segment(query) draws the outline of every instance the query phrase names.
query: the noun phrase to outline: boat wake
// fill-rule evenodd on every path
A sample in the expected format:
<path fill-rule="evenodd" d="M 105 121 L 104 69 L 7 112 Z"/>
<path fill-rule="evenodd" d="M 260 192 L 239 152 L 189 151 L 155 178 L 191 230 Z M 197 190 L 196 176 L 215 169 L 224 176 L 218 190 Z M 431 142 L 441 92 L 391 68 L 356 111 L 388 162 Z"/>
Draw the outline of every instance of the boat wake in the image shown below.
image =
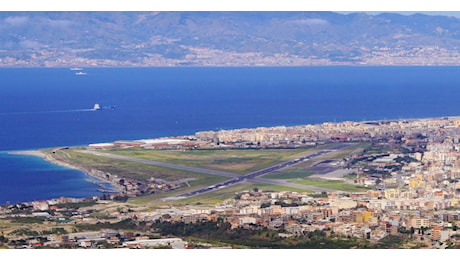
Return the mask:
<path fill-rule="evenodd" d="M 65 110 L 47 111 L 36 111 L 18 112 L 12 112 L 0 113 L 0 115 L 19 115 L 36 114 L 40 114 L 57 113 L 61 113 L 80 112 L 85 112 L 96 111 L 92 109 L 74 109 L 72 110 Z"/>
<path fill-rule="evenodd" d="M 9 112 L 1 113 L 0 111 L 0 115 L 22 115 L 35 114 L 62 113 L 66 113 L 85 112 L 92 112 L 101 110 L 106 109 L 114 110 L 114 106 L 101 108 L 98 104 L 95 104 L 93 108 L 89 109 L 76 109 L 64 110 L 44 111 L 35 111 L 15 112 Z"/>

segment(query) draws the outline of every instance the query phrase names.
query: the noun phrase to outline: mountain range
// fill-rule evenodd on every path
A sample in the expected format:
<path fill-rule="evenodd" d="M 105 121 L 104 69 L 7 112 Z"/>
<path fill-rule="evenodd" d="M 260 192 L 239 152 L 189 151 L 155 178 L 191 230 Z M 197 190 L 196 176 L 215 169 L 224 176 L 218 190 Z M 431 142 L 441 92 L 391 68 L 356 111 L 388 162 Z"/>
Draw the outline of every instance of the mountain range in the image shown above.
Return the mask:
<path fill-rule="evenodd" d="M 419 14 L 405 15 L 395 13 L 367 14 L 362 12 L 350 13 L 298 11 L 288 12 L 150 12 L 0 12 L 0 67 L 67 67 L 77 66 L 88 67 L 137 66 L 298 66 L 321 65 L 460 65 L 460 19 L 448 16 Z"/>

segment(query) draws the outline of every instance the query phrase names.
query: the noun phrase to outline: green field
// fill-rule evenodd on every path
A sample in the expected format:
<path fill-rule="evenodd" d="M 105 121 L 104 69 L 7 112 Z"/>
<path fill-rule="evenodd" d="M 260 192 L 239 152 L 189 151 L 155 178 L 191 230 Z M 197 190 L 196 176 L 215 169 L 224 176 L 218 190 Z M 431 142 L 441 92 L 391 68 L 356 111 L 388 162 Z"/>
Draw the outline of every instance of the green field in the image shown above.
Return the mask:
<path fill-rule="evenodd" d="M 367 188 L 360 186 L 344 183 L 343 181 L 333 180 L 296 180 L 291 182 L 300 184 L 304 185 L 313 186 L 332 189 L 340 190 L 350 192 L 363 192 L 368 191 L 368 188 Z"/>
<path fill-rule="evenodd" d="M 204 150 L 191 150 L 187 151 L 171 150 L 148 150 L 140 149 L 112 150 L 107 152 L 121 155 L 181 165 L 216 170 L 240 174 L 244 174 L 248 173 L 275 165 L 294 158 L 313 153 L 321 149 L 321 146 L 316 148 L 282 149 L 226 149 Z"/>
<path fill-rule="evenodd" d="M 186 166 L 224 171 L 240 174 L 248 173 L 323 150 L 337 144 L 328 144 L 312 148 L 286 149 L 217 149 L 181 151 L 177 150 L 156 150 L 130 149 L 103 151 L 110 153 Z M 147 195 L 130 199 L 130 202 L 137 204 L 148 203 L 159 203 L 162 198 L 175 196 L 224 181 L 226 177 L 204 174 L 121 160 L 83 153 L 77 148 L 70 148 L 48 153 L 58 160 L 85 169 L 95 169 L 122 177 L 146 181 L 153 177 L 154 178 L 172 181 L 188 178 L 196 179 L 188 182 L 192 187 L 183 187 L 177 190 Z M 317 162 L 327 159 L 338 159 L 353 153 L 360 152 L 366 144 L 358 144 L 342 150 L 326 154 L 300 164 L 292 166 L 263 177 L 274 179 L 304 179 L 313 174 L 305 170 Z M 180 204 L 187 203 L 201 203 L 212 204 L 234 196 L 235 192 L 256 187 L 279 191 L 306 191 L 288 187 L 265 184 L 260 184 L 244 183 L 228 187 L 188 199 L 181 200 L 176 202 L 168 201 L 167 204 L 176 203 Z M 361 190 L 353 185 L 335 182 L 306 181 L 296 181 L 296 183 L 347 191 L 356 191 Z"/>
<path fill-rule="evenodd" d="M 286 179 L 284 180 L 293 179 L 301 179 L 306 178 L 314 174 L 313 172 L 307 172 L 302 168 L 294 168 L 294 166 L 289 169 L 290 170 L 282 171 L 263 176 L 260 178 L 267 179 Z"/>
<path fill-rule="evenodd" d="M 152 177 L 172 181 L 187 178 L 196 178 L 196 180 L 188 182 L 192 185 L 204 186 L 225 180 L 227 178 L 221 176 L 202 174 L 157 166 L 120 160 L 98 156 L 82 153 L 77 149 L 68 149 L 66 150 L 60 150 L 53 154 L 53 157 L 61 161 L 67 162 L 73 165 L 77 165 L 87 169 L 95 169 L 122 177 L 130 178 L 144 181 L 148 180 Z"/>
<path fill-rule="evenodd" d="M 59 150 L 52 154 L 54 158 L 73 165 L 77 165 L 85 169 L 95 169 L 124 177 L 146 181 L 153 177 L 172 181 L 185 178 L 195 178 L 195 180 L 188 182 L 192 187 L 183 187 L 177 190 L 132 198 L 130 202 L 136 204 L 153 203 L 158 204 L 162 198 L 175 196 L 220 182 L 227 179 L 220 176 L 203 174 L 132 162 L 87 154 L 82 152 L 76 148 L 69 149 Z M 211 168 L 222 170 L 217 167 L 208 167 L 216 162 L 220 165 L 235 165 L 235 167 L 240 167 L 244 164 L 249 167 L 240 168 L 237 172 L 243 170 L 248 171 L 268 167 L 272 165 L 318 151 L 319 147 L 315 149 L 290 149 L 256 150 L 215 150 L 193 151 L 156 151 L 132 150 L 114 151 L 114 153 L 120 154 L 128 156 L 161 161 L 202 168 Z M 212 204 L 233 197 L 235 192 L 256 187 L 266 187 L 271 190 L 282 191 L 306 191 L 298 189 L 282 186 L 278 186 L 266 184 L 253 184 L 245 183 L 218 190 L 188 199 L 176 202 L 168 200 L 167 204 L 175 203 L 179 204 L 188 203 L 201 203 Z M 182 157 L 186 162 L 181 162 Z M 259 161 L 262 165 L 257 164 Z M 194 159 L 186 159 L 190 157 Z"/>
<path fill-rule="evenodd" d="M 175 201 L 161 201 L 161 198 L 182 194 L 184 191 L 180 192 L 176 192 L 164 194 L 151 195 L 133 198 L 128 201 L 133 204 L 142 205 L 152 205 L 156 206 L 165 205 L 171 205 L 175 206 L 186 205 L 214 205 L 222 202 L 226 200 L 234 197 L 236 193 L 246 191 L 252 190 L 257 187 L 261 191 L 271 191 L 278 192 L 283 191 L 306 192 L 314 192 L 311 191 L 283 186 L 259 183 L 255 184 L 249 183 L 244 183 L 237 185 L 228 187 L 211 192 L 189 198 Z"/>
<path fill-rule="evenodd" d="M 289 167 L 268 175 L 262 177 L 262 178 L 273 179 L 287 179 L 306 178 L 314 174 L 309 168 L 322 161 L 327 160 L 339 160 L 344 158 L 344 157 L 362 152 L 365 148 L 370 145 L 367 143 L 358 143 L 342 150 L 332 152 L 313 158 L 309 160 Z"/>

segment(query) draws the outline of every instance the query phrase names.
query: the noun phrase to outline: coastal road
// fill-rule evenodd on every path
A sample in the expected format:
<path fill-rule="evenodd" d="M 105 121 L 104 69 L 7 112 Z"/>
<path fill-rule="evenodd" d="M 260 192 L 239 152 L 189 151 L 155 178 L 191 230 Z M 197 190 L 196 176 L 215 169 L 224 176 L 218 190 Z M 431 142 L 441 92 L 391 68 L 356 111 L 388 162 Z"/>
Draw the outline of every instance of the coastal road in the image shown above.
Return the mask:
<path fill-rule="evenodd" d="M 175 197 L 166 198 L 165 200 L 176 200 L 190 197 L 220 189 L 246 181 L 254 181 L 258 182 L 291 187 L 315 191 L 318 192 L 335 192 L 340 190 L 336 190 L 292 183 L 283 180 L 261 179 L 259 177 L 290 166 L 301 163 L 316 157 L 354 145 L 354 143 L 342 143 L 331 148 L 322 150 L 315 153 L 298 158 L 244 175 L 240 175 L 226 172 L 200 168 L 179 165 L 144 159 L 106 153 L 88 150 L 82 150 L 81 152 L 104 157 L 152 165 L 175 169 L 200 173 L 217 175 L 230 178 L 231 179 L 220 183 L 185 193 Z"/>

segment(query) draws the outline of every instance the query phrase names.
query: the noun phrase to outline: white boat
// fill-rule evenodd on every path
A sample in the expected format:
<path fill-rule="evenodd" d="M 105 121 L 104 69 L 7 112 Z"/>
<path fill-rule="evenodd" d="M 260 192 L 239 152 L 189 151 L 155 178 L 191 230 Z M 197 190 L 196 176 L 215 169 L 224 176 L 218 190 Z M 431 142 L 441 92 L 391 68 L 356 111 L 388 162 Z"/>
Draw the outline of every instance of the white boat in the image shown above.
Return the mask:
<path fill-rule="evenodd" d="M 84 72 L 76 72 L 75 75 L 85 75 L 88 73 Z"/>
<path fill-rule="evenodd" d="M 101 109 L 100 105 L 96 103 L 95 105 L 94 103 L 93 110 L 101 110 Z"/>
<path fill-rule="evenodd" d="M 70 70 L 75 71 L 79 71 L 83 70 L 83 68 L 75 67 L 71 68 L 70 69 Z"/>

